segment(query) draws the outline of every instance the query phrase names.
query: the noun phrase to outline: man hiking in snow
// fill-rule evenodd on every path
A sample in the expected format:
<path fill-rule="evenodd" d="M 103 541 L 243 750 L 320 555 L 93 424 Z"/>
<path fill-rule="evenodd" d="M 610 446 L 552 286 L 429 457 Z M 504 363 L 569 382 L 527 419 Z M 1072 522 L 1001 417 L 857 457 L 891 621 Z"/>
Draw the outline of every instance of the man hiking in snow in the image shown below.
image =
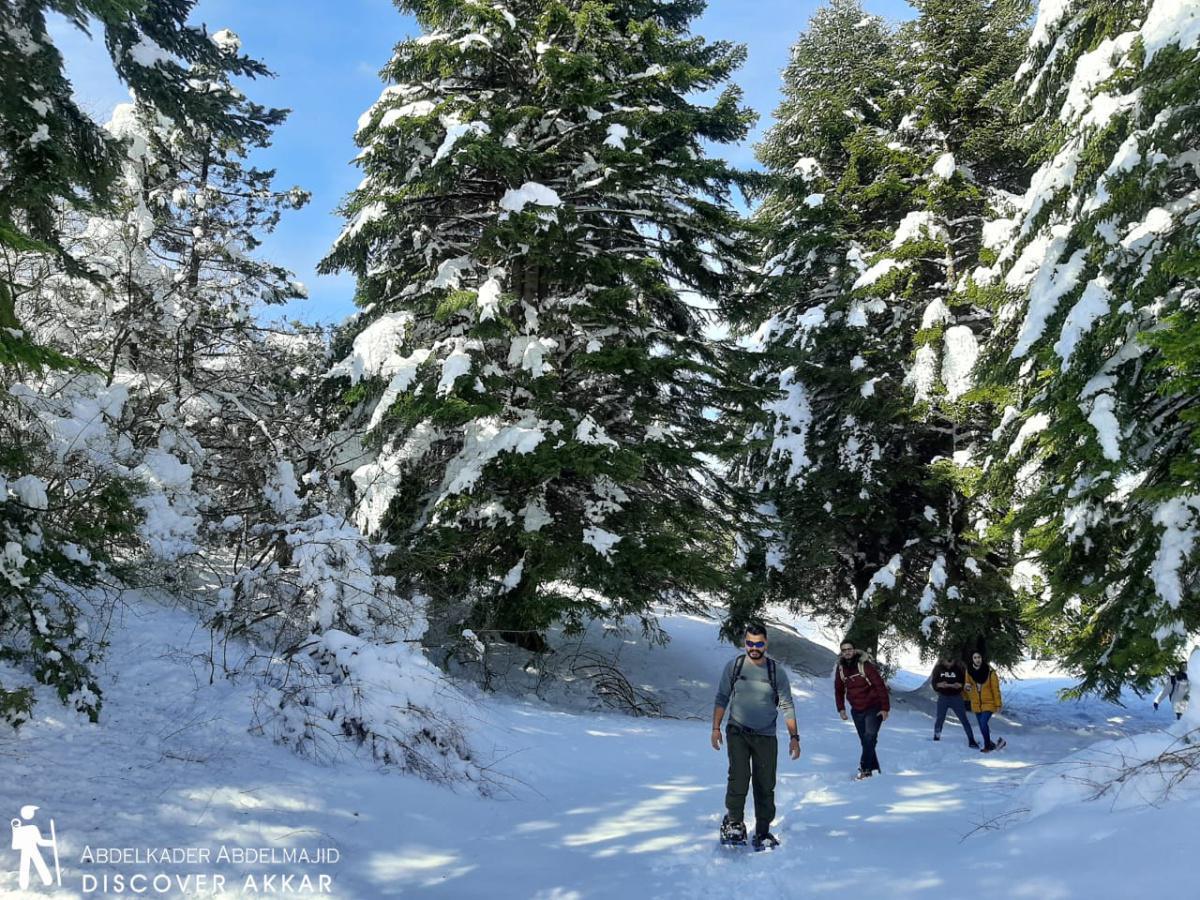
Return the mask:
<path fill-rule="evenodd" d="M 943 653 L 939 659 L 931 674 L 931 683 L 937 695 L 937 707 L 933 739 L 939 742 L 948 711 L 953 710 L 967 735 L 969 748 L 980 749 L 973 732 L 966 710 L 963 693 L 965 688 L 966 668 L 962 662 L 951 660 L 949 653 Z"/>
<path fill-rule="evenodd" d="M 782 709 L 789 734 L 789 757 L 794 760 L 800 756 L 800 746 L 790 685 L 785 669 L 767 655 L 767 639 L 765 625 L 754 620 L 747 625 L 745 635 L 745 653 L 726 664 L 718 686 L 713 713 L 711 743 L 715 751 L 721 749 L 721 723 L 727 709 L 730 714 L 725 736 L 729 764 L 725 803 L 727 811 L 721 826 L 722 843 L 745 844 L 744 809 L 748 790 L 752 784 L 756 825 L 752 844 L 755 850 L 776 847 L 779 842 L 769 831 L 775 815 L 774 795 L 779 744 L 776 736 L 777 712 Z"/>
<path fill-rule="evenodd" d="M 857 649 L 851 641 L 845 640 L 841 643 L 839 659 L 834 672 L 835 701 L 841 718 L 847 721 L 846 700 L 850 703 L 852 717 L 861 742 L 862 752 L 856 780 L 862 780 L 881 770 L 876 752 L 878 734 L 882 724 L 888 717 L 890 709 L 889 692 L 876 666 L 866 653 Z"/>

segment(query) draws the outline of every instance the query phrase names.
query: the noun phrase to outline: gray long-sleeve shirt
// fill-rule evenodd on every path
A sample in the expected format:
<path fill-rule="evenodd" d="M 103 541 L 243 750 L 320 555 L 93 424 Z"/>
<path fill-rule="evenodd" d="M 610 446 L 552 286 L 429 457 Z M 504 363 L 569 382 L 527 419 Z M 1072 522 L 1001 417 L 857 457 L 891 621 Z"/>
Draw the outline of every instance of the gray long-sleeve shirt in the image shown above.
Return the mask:
<path fill-rule="evenodd" d="M 766 661 L 761 665 L 756 665 L 748 659 L 743 664 L 735 692 L 732 682 L 732 674 L 737 658 L 726 664 L 719 683 L 714 706 L 726 709 L 729 721 L 751 733 L 767 735 L 775 735 L 777 727 L 777 710 L 783 711 L 785 719 L 795 719 L 795 714 L 789 680 L 784 667 L 776 662 L 776 684 L 779 696 L 778 709 L 775 704 Z"/>

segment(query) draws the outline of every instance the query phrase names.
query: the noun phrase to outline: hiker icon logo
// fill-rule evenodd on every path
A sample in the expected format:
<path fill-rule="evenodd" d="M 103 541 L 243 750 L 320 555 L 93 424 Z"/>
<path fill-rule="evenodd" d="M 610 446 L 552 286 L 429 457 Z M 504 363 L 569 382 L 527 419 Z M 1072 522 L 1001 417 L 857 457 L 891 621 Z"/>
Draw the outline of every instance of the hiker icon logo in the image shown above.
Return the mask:
<path fill-rule="evenodd" d="M 20 853 L 19 872 L 18 882 L 22 889 L 28 888 L 30 881 L 30 867 L 35 868 L 44 887 L 53 884 L 61 887 L 61 874 L 54 820 L 49 818 L 49 837 L 43 837 L 39 825 L 32 822 L 39 807 L 32 805 L 21 806 L 19 817 L 11 818 L 12 838 L 11 848 Z M 53 879 L 41 852 L 43 847 L 51 847 L 54 864 L 54 876 Z"/>

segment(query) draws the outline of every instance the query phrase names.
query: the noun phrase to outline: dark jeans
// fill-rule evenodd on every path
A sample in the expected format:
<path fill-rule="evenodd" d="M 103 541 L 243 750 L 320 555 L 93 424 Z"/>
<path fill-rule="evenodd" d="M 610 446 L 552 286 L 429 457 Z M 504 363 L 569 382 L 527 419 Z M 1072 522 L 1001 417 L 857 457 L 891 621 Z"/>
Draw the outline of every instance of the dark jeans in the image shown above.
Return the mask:
<path fill-rule="evenodd" d="M 968 718 L 963 697 L 959 695 L 950 695 L 938 694 L 937 711 L 934 729 L 935 734 L 940 735 L 949 710 L 953 710 L 961 724 L 971 744 L 976 743 L 973 731 Z"/>
<path fill-rule="evenodd" d="M 990 736 L 989 721 L 993 714 L 991 711 L 977 713 L 977 718 L 981 733 L 984 742 L 984 746 L 992 746 L 992 740 Z"/>
<path fill-rule="evenodd" d="M 876 747 L 879 731 L 883 721 L 880 712 L 880 707 L 876 706 L 863 711 L 851 709 L 851 714 L 862 745 L 862 753 L 860 761 L 860 770 L 866 772 L 880 771 L 880 767 L 876 753 Z"/>
<path fill-rule="evenodd" d="M 732 723 L 726 730 L 726 744 L 729 760 L 727 791 L 725 801 L 730 821 L 743 822 L 746 797 L 752 783 L 756 826 L 755 831 L 759 834 L 767 833 L 775 816 L 774 792 L 776 780 L 778 741 L 775 735 L 759 735 L 746 732 Z"/>

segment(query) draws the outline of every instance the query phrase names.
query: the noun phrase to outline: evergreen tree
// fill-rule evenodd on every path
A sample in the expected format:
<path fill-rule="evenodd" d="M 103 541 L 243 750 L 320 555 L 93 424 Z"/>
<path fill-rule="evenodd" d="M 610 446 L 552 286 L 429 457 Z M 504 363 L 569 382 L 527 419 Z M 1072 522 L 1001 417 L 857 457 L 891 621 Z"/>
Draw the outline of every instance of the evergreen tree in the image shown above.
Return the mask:
<path fill-rule="evenodd" d="M 324 264 L 324 270 L 348 269 L 357 275 L 360 314 L 335 347 L 334 385 L 348 388 L 344 429 L 358 435 L 369 457 L 351 463 L 361 525 L 397 546 L 389 567 L 402 583 L 430 594 L 434 619 L 538 648 L 543 630 L 558 618 L 576 626 L 585 615 L 648 615 L 656 601 L 683 606 L 728 585 L 732 511 L 713 460 L 729 455 L 731 436 L 714 415 L 734 406 L 723 349 L 703 337 L 708 308 L 728 305 L 745 251 L 728 195 L 739 176 L 724 163 L 704 156 L 701 143 L 738 141 L 752 121 L 729 86 L 708 106 L 688 98 L 720 87 L 743 57 L 741 48 L 691 37 L 686 28 L 704 2 L 518 0 L 502 5 L 411 0 L 397 5 L 416 15 L 426 33 L 398 45 L 385 73 L 392 83 L 364 117 L 358 136 L 366 178 L 345 204 L 350 223 Z"/>
<path fill-rule="evenodd" d="M 88 263 L 92 278 L 80 278 L 60 269 L 25 279 L 32 287 L 21 296 L 17 311 L 34 341 L 95 365 L 107 390 L 123 392 L 122 412 L 114 424 L 127 445 L 117 464 L 148 480 L 150 487 L 135 502 L 145 515 L 139 527 L 154 560 L 171 561 L 197 553 L 229 556 L 228 575 L 236 599 L 253 594 L 243 569 L 269 545 L 280 511 L 263 494 L 287 466 L 305 465 L 314 441 L 310 411 L 295 369 L 316 370 L 324 349 L 321 336 L 259 323 L 264 306 L 304 295 L 287 270 L 256 257 L 253 252 L 278 221 L 282 210 L 304 204 L 308 195 L 298 189 L 274 190 L 273 173 L 244 165 L 250 150 L 265 146 L 285 111 L 264 109 L 248 101 L 221 70 L 196 65 L 186 90 L 200 92 L 243 123 L 242 136 L 217 136 L 199 124 L 184 130 L 143 101 L 118 106 L 106 129 L 127 148 L 111 211 L 86 217 L 67 217 L 62 244 L 69 254 Z M 226 55 L 240 51 L 240 40 L 224 30 L 212 38 Z M 214 620 L 226 622 L 237 603 L 228 603 Z M 45 260 L 28 256 L 23 264 L 37 267 Z"/>
<path fill-rule="evenodd" d="M 1019 64 L 1027 6 L 1016 2 L 920 2 L 918 19 L 894 35 L 851 0 L 839 0 L 816 14 L 785 73 L 785 101 L 759 155 L 780 179 L 757 218 L 767 235 L 756 319 L 767 359 L 761 377 L 780 387 L 782 396 L 767 407 L 763 446 L 750 463 L 780 520 L 766 550 L 775 564 L 772 595 L 846 624 L 858 641 L 874 647 L 882 636 L 916 640 L 931 651 L 948 644 L 963 648 L 984 636 L 996 661 L 1014 661 L 1021 643 L 1018 609 L 1000 572 L 998 551 L 981 540 L 973 507 L 978 462 L 970 449 L 979 438 L 981 413 L 972 403 L 970 371 L 990 318 L 977 301 L 970 273 L 980 257 L 984 213 L 994 196 L 1014 187 L 1023 173 L 1018 148 L 1002 139 L 1006 110 L 1002 88 Z"/>
<path fill-rule="evenodd" d="M 59 13 L 85 33 L 91 22 L 99 23 L 117 75 L 146 102 L 184 128 L 199 127 L 221 137 L 242 133 L 243 122 L 228 116 L 222 100 L 190 88 L 190 65 L 202 65 L 234 75 L 255 76 L 267 72 L 261 64 L 215 45 L 203 30 L 186 24 L 195 0 L 16 0 L 0 6 L 0 80 L 6 85 L 0 110 L 0 247 L 57 253 L 79 273 L 85 268 L 64 251 L 58 236 L 62 203 L 84 210 L 107 204 L 124 155 L 120 144 L 78 108 L 63 69 L 63 58 L 46 29 L 46 13 Z M 14 304 L 19 287 L 0 276 L 0 328 L 17 329 Z M 15 345 L 4 353 L 16 356 L 15 339 L 10 332 L 0 339 Z"/>
<path fill-rule="evenodd" d="M 931 654 L 945 646 L 966 655 L 978 646 L 995 662 L 1015 663 L 1024 646 L 1021 600 L 1009 582 L 1009 545 L 988 526 L 994 514 L 979 491 L 990 412 L 988 391 L 976 389 L 974 369 L 981 348 L 991 334 L 993 319 L 982 288 L 994 276 L 988 264 L 994 257 L 984 225 L 992 209 L 1008 207 L 1028 182 L 1029 141 L 1013 125 L 1012 79 L 1023 58 L 1031 9 L 1027 0 L 982 0 L 966 3 L 949 0 L 917 0 L 918 18 L 902 32 L 900 78 L 913 84 L 898 131 L 901 144 L 920 161 L 922 173 L 911 194 L 912 206 L 893 234 L 886 257 L 909 267 L 899 298 L 910 305 L 914 349 L 903 381 L 912 390 L 915 444 L 925 479 L 939 501 L 920 515 L 934 527 L 905 549 L 905 559 L 916 558 L 927 573 L 923 584 L 905 581 L 917 601 L 923 642 Z"/>
<path fill-rule="evenodd" d="M 832 304 L 839 304 L 854 280 L 850 240 L 852 211 L 838 203 L 838 187 L 854 163 L 849 143 L 862 124 L 876 129 L 891 116 L 884 108 L 894 83 L 890 31 L 880 18 L 866 15 L 857 0 L 839 0 L 819 9 L 793 48 L 783 79 L 784 100 L 757 154 L 774 178 L 754 220 L 762 237 L 762 279 L 755 284 L 738 324 L 757 329 L 754 344 L 764 355 L 754 379 L 778 392 L 762 411 L 766 418 L 752 428 L 742 477 L 762 492 L 763 526 L 748 548 L 747 567 L 761 591 L 756 602 L 787 601 L 844 624 L 852 616 L 855 570 L 870 563 L 857 563 L 856 539 L 850 532 L 820 534 L 837 520 L 832 511 L 849 490 L 857 494 L 852 473 L 839 465 L 839 378 L 844 368 L 827 369 L 821 357 L 834 351 L 830 341 L 824 351 L 813 345 L 814 328 L 824 328 Z M 841 321 L 845 314 L 838 309 L 831 316 Z"/>
<path fill-rule="evenodd" d="M 104 132 L 79 115 L 79 132 L 67 136 L 95 147 L 95 165 L 75 166 L 69 141 L 60 142 L 63 183 L 79 193 L 58 196 L 46 179 L 4 208 L 16 224 L 0 233 L 9 310 L 23 327 L 0 332 L 5 411 L 0 427 L 0 659 L 20 662 L 28 675 L 55 686 L 64 701 L 95 719 L 101 710 L 100 688 L 91 674 L 115 595 L 107 591 L 146 583 L 178 591 L 214 628 L 213 670 L 240 664 L 267 683 L 258 720 L 278 739 L 309 753 L 343 752 L 346 739 L 363 744 L 377 761 L 436 779 L 479 779 L 460 725 L 466 714 L 453 689 L 428 690 L 440 677 L 413 643 L 423 632 L 422 610 L 376 570 L 381 549 L 351 524 L 311 402 L 327 347 L 320 330 L 261 323 L 262 306 L 304 295 L 303 286 L 253 252 L 284 211 L 306 202 L 304 191 L 274 189 L 272 173 L 247 166 L 247 154 L 265 145 L 285 113 L 251 103 L 231 84 L 231 75 L 265 73 L 260 63 L 244 58 L 233 33 L 159 35 L 181 27 L 191 3 L 104 4 L 108 41 L 120 70 L 126 60 L 135 102 L 119 107 Z M 36 3 L 18 10 L 33 24 L 0 32 L 31 54 L 45 38 Z M 0 717 L 18 725 L 31 714 L 32 689 L 0 689 Z M 226 658 L 224 642 L 233 637 L 261 651 Z M 29 100 L 35 113 L 49 119 L 50 101 Z M 62 81 L 53 103 L 70 102 Z M 29 143 L 42 145 L 53 124 Z"/>
<path fill-rule="evenodd" d="M 1200 132 L 1200 27 L 1194 5 L 1125 0 L 1117 3 L 1078 1 L 1042 5 L 1018 84 L 1031 133 L 1039 137 L 1041 165 L 1014 216 L 993 226 L 1002 236 L 994 303 L 999 313 L 987 368 L 989 382 L 1008 402 L 996 433 L 988 488 L 1004 511 L 1003 530 L 1021 548 L 1021 575 L 1039 599 L 1044 640 L 1081 677 L 1077 688 L 1116 696 L 1127 680 L 1145 688 L 1200 628 L 1200 605 L 1197 601 L 1197 450 L 1196 334 L 1200 178 L 1194 163 Z"/>
<path fill-rule="evenodd" d="M 329 462 L 312 397 L 327 353 L 323 331 L 260 321 L 272 305 L 304 294 L 288 272 L 253 253 L 285 211 L 308 198 L 300 189 L 275 190 L 272 173 L 245 165 L 250 150 L 265 146 L 284 113 L 251 104 L 220 72 L 196 66 L 188 87 L 219 99 L 248 126 L 243 137 L 216 138 L 203 128 L 184 130 L 142 102 L 119 106 L 108 126 L 127 151 L 111 212 L 77 220 L 63 231 L 63 245 L 100 277 L 94 282 L 59 271 L 28 281 L 39 288 L 26 292 L 17 310 L 32 339 L 77 358 L 95 360 L 99 373 L 48 377 L 53 388 L 30 391 L 30 401 L 66 390 L 121 396 L 103 443 L 90 439 L 89 449 L 107 451 L 107 465 L 134 475 L 137 536 L 125 555 L 139 564 L 121 573 L 125 585 L 148 579 L 174 590 L 213 629 L 212 669 L 247 668 L 268 685 L 258 717 L 269 734 L 305 753 L 325 758 L 344 751 L 347 739 L 362 745 L 376 761 L 438 780 L 478 780 L 451 688 L 434 704 L 426 690 L 439 676 L 411 643 L 420 638 L 424 622 L 415 602 L 394 592 L 394 580 L 378 572 L 380 549 L 354 526 Z M 226 643 L 234 639 L 264 650 L 259 656 L 226 658 Z M 225 30 L 212 37 L 229 54 L 241 47 L 235 35 Z M 379 681 L 380 670 L 393 672 L 394 680 Z"/>
<path fill-rule="evenodd" d="M 124 397 L 94 376 L 75 374 L 89 365 L 34 342 L 20 326 L 16 310 L 24 295 L 37 290 L 40 282 L 25 277 L 62 265 L 76 275 L 97 277 L 63 246 L 61 227 L 72 213 L 101 209 L 110 203 L 125 149 L 77 107 L 46 23 L 47 13 L 59 13 L 81 31 L 98 24 L 119 77 L 141 97 L 183 127 L 203 126 L 222 137 L 240 132 L 241 123 L 225 117 L 224 106 L 202 92 L 189 90 L 190 64 L 205 64 L 240 75 L 261 74 L 261 65 L 218 48 L 203 31 L 185 24 L 194 3 L 186 0 L 19 0 L 0 6 L 0 180 L 0 369 L 5 390 L 0 390 L 0 648 L 6 658 L 19 660 L 42 682 L 55 685 L 62 699 L 95 719 L 100 709 L 99 690 L 89 671 L 100 641 L 81 590 L 112 573 L 112 561 L 134 543 L 136 479 L 114 466 L 110 427 L 121 414 Z M 0 688 L 0 714 L 15 724 L 27 716 L 32 694 Z M 54 383 L 50 392 L 39 393 L 28 382 Z"/>

